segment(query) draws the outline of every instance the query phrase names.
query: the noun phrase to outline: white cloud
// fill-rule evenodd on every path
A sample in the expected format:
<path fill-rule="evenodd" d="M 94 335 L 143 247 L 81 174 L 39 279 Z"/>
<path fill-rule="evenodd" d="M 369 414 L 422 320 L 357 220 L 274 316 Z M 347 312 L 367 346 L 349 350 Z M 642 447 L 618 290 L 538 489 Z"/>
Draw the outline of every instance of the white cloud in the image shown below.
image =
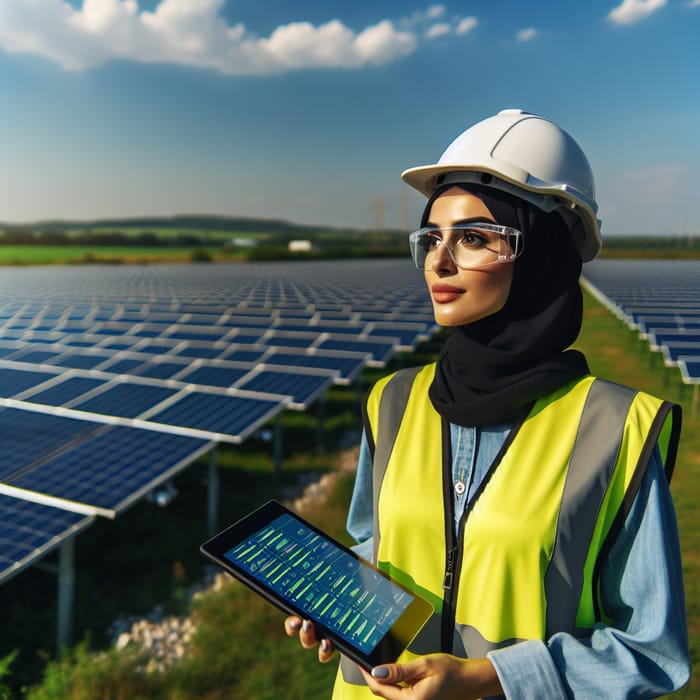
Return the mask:
<path fill-rule="evenodd" d="M 250 34 L 243 24 L 228 25 L 220 13 L 225 0 L 160 0 L 153 11 L 139 10 L 138 0 L 83 0 L 82 5 L 74 8 L 64 0 L 0 0 L 0 48 L 10 53 L 27 53 L 41 56 L 58 63 L 66 70 L 85 70 L 116 59 L 144 62 L 160 62 L 211 68 L 226 74 L 243 75 L 268 74 L 313 67 L 334 67 L 353 68 L 390 62 L 415 51 L 417 39 L 414 33 L 400 30 L 388 19 L 355 33 L 338 19 L 316 26 L 306 22 L 296 22 L 277 27 L 267 39 Z M 432 6 L 427 12 L 437 17 L 440 6 Z"/>
<path fill-rule="evenodd" d="M 459 35 L 463 35 L 468 33 L 475 29 L 478 24 L 478 19 L 472 16 L 464 18 L 459 21 L 455 30 L 455 33 Z"/>
<path fill-rule="evenodd" d="M 437 23 L 428 28 L 428 29 L 425 33 L 425 37 L 430 40 L 438 38 L 447 35 L 451 33 L 452 29 L 451 25 L 447 23 Z"/>
<path fill-rule="evenodd" d="M 445 9 L 444 5 L 433 5 L 427 10 L 426 14 L 426 18 L 430 20 L 434 20 L 444 15 Z"/>
<path fill-rule="evenodd" d="M 517 32 L 516 37 L 519 42 L 527 42 L 533 40 L 536 36 L 538 31 L 534 28 L 530 27 L 522 29 Z"/>
<path fill-rule="evenodd" d="M 695 7 L 700 7 L 700 0 L 690 0 L 688 3 L 688 7 L 694 8 Z"/>
<path fill-rule="evenodd" d="M 406 28 L 411 28 L 433 22 L 443 16 L 445 12 L 445 7 L 442 5 L 432 5 L 426 11 L 418 10 L 414 11 L 411 15 L 405 17 L 400 20 L 400 25 Z"/>
<path fill-rule="evenodd" d="M 624 0 L 621 4 L 610 11 L 608 15 L 608 19 L 616 24 L 622 25 L 633 24 L 643 19 L 657 11 L 667 4 L 667 0 Z"/>

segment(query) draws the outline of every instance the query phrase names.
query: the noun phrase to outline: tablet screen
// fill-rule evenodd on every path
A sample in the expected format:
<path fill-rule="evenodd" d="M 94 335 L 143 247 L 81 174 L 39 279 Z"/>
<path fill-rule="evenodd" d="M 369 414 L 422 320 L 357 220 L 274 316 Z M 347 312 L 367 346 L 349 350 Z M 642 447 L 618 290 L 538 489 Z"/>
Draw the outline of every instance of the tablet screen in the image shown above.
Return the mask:
<path fill-rule="evenodd" d="M 223 553 L 224 558 L 251 575 L 282 598 L 298 608 L 308 611 L 309 617 L 365 653 L 370 654 L 415 599 L 410 593 L 334 544 L 290 514 L 285 512 Z"/>

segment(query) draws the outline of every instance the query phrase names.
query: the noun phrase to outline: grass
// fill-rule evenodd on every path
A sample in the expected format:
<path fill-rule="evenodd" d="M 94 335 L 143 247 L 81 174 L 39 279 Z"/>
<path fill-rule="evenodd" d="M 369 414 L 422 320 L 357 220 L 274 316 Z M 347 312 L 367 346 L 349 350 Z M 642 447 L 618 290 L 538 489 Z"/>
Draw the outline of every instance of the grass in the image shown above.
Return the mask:
<path fill-rule="evenodd" d="M 118 611 L 145 614 L 157 601 L 174 613 L 188 609 L 185 591 L 201 574 L 202 563 L 196 548 L 205 537 L 206 507 L 206 461 L 184 472 L 175 483 L 182 495 L 163 511 L 145 503 L 139 504 L 116 522 L 99 523 L 77 539 L 76 628 L 83 640 L 59 661 L 44 666 L 52 648 L 55 623 L 53 578 L 32 569 L 0 588 L 0 659 L 17 647 L 22 651 L 11 667 L 16 688 L 32 685 L 28 700 L 91 699 L 205 700 L 328 697 L 336 664 L 323 665 L 282 633 L 282 615 L 236 583 L 200 598 L 191 608 L 199 629 L 184 661 L 172 672 L 147 674 L 137 670 L 143 662 L 137 655 L 109 652 L 105 630 Z M 649 348 L 591 297 L 586 294 L 584 329 L 576 345 L 586 353 L 593 373 L 681 403 L 684 408 L 684 428 L 672 490 L 677 510 L 683 553 L 692 658 L 697 665 L 700 649 L 700 524 L 697 518 L 697 483 L 700 472 L 700 437 L 697 420 L 691 414 L 691 392 L 683 387 L 678 372 L 666 370 Z M 333 468 L 340 439 L 358 427 L 360 387 L 335 389 L 329 396 L 323 440 L 317 447 L 315 417 L 296 414 L 286 416 L 284 470 L 275 478 L 270 449 L 253 439 L 234 449 L 220 449 L 221 521 L 226 524 L 270 496 L 283 494 L 301 472 L 321 473 Z M 331 500 L 313 513 L 312 519 L 347 542 L 344 525 L 353 477 L 345 477 Z M 437 343 L 392 364 L 415 364 L 429 359 Z M 700 684 L 695 677 L 675 698 L 700 698 Z M 365 387 L 382 372 L 374 369 L 363 376 Z"/>
<path fill-rule="evenodd" d="M 102 246 L 58 245 L 54 246 L 24 245 L 0 245 L 0 265 L 23 266 L 28 265 L 91 264 L 135 264 L 200 262 L 203 256 L 212 261 L 223 262 L 244 261 L 246 253 L 232 249 L 227 249 L 221 246 L 206 247 L 148 246 Z"/>
<path fill-rule="evenodd" d="M 0 265 L 36 265 L 93 263 L 111 263 L 172 262 L 189 261 L 192 248 L 140 247 L 125 247 L 53 246 L 11 245 L 2 245 L 0 249 Z"/>

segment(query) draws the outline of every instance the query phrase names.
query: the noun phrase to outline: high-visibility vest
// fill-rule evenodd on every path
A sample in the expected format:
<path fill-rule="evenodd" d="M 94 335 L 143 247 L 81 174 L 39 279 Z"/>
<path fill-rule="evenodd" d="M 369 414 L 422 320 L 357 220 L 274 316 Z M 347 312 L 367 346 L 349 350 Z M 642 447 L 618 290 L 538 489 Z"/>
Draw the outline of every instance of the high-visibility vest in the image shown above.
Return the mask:
<path fill-rule="evenodd" d="M 571 383 L 534 403 L 528 413 L 514 426 L 462 518 L 457 535 L 454 531 L 450 425 L 435 411 L 427 395 L 436 367 L 404 369 L 377 382 L 365 403 L 365 425 L 374 461 L 374 555 L 379 567 L 433 603 L 437 613 L 398 661 L 405 661 L 419 654 L 442 651 L 464 657 L 481 658 L 490 650 L 528 639 L 547 639 L 557 631 L 586 636 L 597 621 L 609 621 L 597 598 L 599 572 L 629 511 L 657 442 L 669 480 L 673 469 L 680 431 L 680 407 L 642 392 L 588 376 Z M 372 698 L 352 662 L 342 659 L 333 698 Z"/>

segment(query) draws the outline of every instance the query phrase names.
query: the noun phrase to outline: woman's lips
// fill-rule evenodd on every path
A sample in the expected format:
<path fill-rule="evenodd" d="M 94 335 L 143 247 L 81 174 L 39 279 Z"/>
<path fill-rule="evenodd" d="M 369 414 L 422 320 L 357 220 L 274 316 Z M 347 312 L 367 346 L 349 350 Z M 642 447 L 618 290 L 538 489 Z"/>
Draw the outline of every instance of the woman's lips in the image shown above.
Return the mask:
<path fill-rule="evenodd" d="M 439 304 L 444 304 L 456 300 L 460 295 L 465 293 L 466 290 L 445 284 L 436 284 L 431 287 L 432 296 L 434 301 Z"/>

